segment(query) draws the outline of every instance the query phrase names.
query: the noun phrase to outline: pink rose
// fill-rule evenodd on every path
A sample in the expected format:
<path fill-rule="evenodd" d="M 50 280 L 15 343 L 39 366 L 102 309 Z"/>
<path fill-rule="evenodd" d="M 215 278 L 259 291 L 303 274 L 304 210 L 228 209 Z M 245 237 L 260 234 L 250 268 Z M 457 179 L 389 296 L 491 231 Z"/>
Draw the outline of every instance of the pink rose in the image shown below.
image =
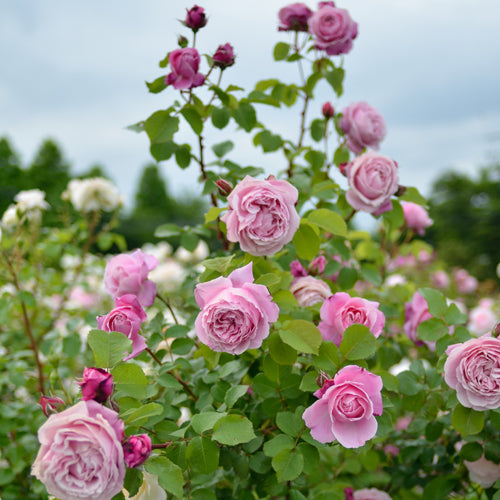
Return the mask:
<path fill-rule="evenodd" d="M 290 290 L 301 307 L 309 307 L 319 302 L 322 302 L 330 296 L 331 296 L 331 292 L 330 288 L 323 280 L 315 278 L 311 276 L 297 278 L 292 284 Z"/>
<path fill-rule="evenodd" d="M 307 272 L 305 268 L 302 265 L 299 260 L 295 260 L 290 263 L 290 271 L 292 275 L 296 278 L 304 277 L 307 276 Z"/>
<path fill-rule="evenodd" d="M 65 406 L 65 402 L 61 398 L 57 397 L 49 397 L 42 395 L 39 402 L 45 415 L 47 417 L 51 414 L 59 411 L 59 409 Z"/>
<path fill-rule="evenodd" d="M 222 69 L 226 68 L 233 65 L 235 61 L 235 57 L 233 47 L 229 43 L 223 44 L 225 45 L 220 45 L 215 53 L 212 58 L 216 66 Z"/>
<path fill-rule="evenodd" d="M 133 435 L 128 437 L 123 445 L 124 457 L 125 462 L 129 468 L 137 467 L 143 463 L 148 457 L 152 448 L 151 440 L 147 434 L 142 434 L 140 435 Z"/>
<path fill-rule="evenodd" d="M 126 360 L 133 358 L 145 350 L 147 346 L 144 338 L 139 333 L 142 323 L 147 319 L 147 315 L 134 295 L 128 294 L 115 299 L 115 308 L 105 316 L 98 316 L 97 319 L 98 328 L 107 332 L 115 331 L 125 334 L 132 342 L 132 353 L 123 359 Z"/>
<path fill-rule="evenodd" d="M 391 500 L 391 498 L 386 492 L 373 488 L 368 489 L 363 489 L 355 491 L 353 495 L 353 500 Z"/>
<path fill-rule="evenodd" d="M 429 216 L 427 210 L 421 206 L 417 204 L 412 202 L 402 201 L 401 204 L 403 209 L 405 221 L 408 228 L 414 230 L 418 234 L 422 236 L 425 234 L 425 229 L 433 224 L 433 220 Z"/>
<path fill-rule="evenodd" d="M 166 76 L 165 83 L 168 85 L 172 84 L 176 90 L 185 90 L 200 86 L 204 83 L 205 79 L 204 75 L 198 72 L 200 61 L 200 56 L 198 52 L 195 48 L 180 48 L 172 51 L 169 55 L 169 62 L 172 72 Z"/>
<path fill-rule="evenodd" d="M 313 274 L 322 274 L 326 266 L 326 257 L 322 255 L 321 255 L 317 257 L 310 263 L 310 264 L 309 268 Z"/>
<path fill-rule="evenodd" d="M 398 191 L 398 167 L 396 162 L 389 158 L 378 154 L 372 151 L 369 151 L 354 159 L 346 168 L 347 177 L 350 188 L 346 194 L 347 201 L 354 209 L 364 211 L 378 215 L 392 209 L 392 204 L 390 197 Z"/>
<path fill-rule="evenodd" d="M 458 291 L 464 294 L 471 294 L 477 289 L 478 285 L 478 280 L 474 277 L 469 274 L 465 269 L 458 269 L 453 272 L 453 278 Z"/>
<path fill-rule="evenodd" d="M 468 468 L 470 480 L 478 484 L 484 488 L 490 488 L 500 477 L 500 464 L 496 464 L 486 459 L 483 454 L 481 458 L 473 462 L 464 461 L 464 465 Z"/>
<path fill-rule="evenodd" d="M 339 121 L 339 127 L 347 136 L 347 147 L 356 154 L 362 153 L 365 148 L 378 149 L 380 143 L 384 138 L 386 134 L 386 127 L 384 119 L 380 113 L 374 108 L 364 102 L 359 102 L 348 105 L 342 112 L 342 116 Z"/>
<path fill-rule="evenodd" d="M 448 356 L 444 366 L 444 377 L 447 384 L 456 391 L 458 400 L 463 406 L 479 411 L 483 411 L 500 407 L 500 339 L 492 337 L 487 334 L 480 337 L 469 340 L 464 343 L 449 346 L 446 352 Z"/>
<path fill-rule="evenodd" d="M 82 392 L 82 397 L 83 401 L 94 400 L 100 403 L 104 403 L 113 392 L 113 375 L 102 368 L 89 368 L 85 367 L 82 380 L 79 384 Z"/>
<path fill-rule="evenodd" d="M 279 31 L 308 31 L 308 19 L 312 16 L 313 12 L 303 3 L 295 3 L 284 7 L 277 13 L 280 21 Z"/>
<path fill-rule="evenodd" d="M 45 486 L 49 494 L 64 500 L 108 500 L 120 492 L 123 486 L 125 471 L 125 465 L 122 444 L 124 426 L 117 413 L 101 405 L 95 401 L 82 401 L 60 413 L 51 415 L 38 431 L 38 438 L 41 445 L 31 471 Z"/>
<path fill-rule="evenodd" d="M 201 28 L 207 24 L 207 19 L 203 8 L 195 5 L 191 9 L 187 9 L 186 8 L 187 12 L 184 24 L 188 27 L 192 29 L 195 33 Z"/>
<path fill-rule="evenodd" d="M 422 322 L 433 317 L 429 311 L 427 302 L 423 296 L 419 292 L 415 292 L 413 296 L 412 301 L 405 304 L 405 314 L 404 331 L 408 338 L 418 345 L 423 345 L 422 341 L 418 340 L 417 333 L 418 325 Z"/>
<path fill-rule="evenodd" d="M 318 10 L 310 17 L 308 21 L 309 32 L 313 35 L 315 47 L 321 50 L 325 50 L 328 55 L 336 55 L 348 53 L 351 49 L 358 32 L 356 24 L 351 18 L 347 10 L 337 8 L 328 2 L 321 2 Z"/>
<path fill-rule="evenodd" d="M 438 270 L 431 275 L 431 280 L 434 286 L 441 289 L 448 288 L 450 284 L 450 280 L 448 274 L 443 270 Z"/>
<path fill-rule="evenodd" d="M 286 244 L 290 242 L 299 226 L 300 219 L 295 208 L 298 197 L 298 190 L 287 181 L 277 180 L 271 175 L 268 180 L 257 180 L 247 175 L 233 190 L 227 199 L 229 203 L 228 210 L 221 219 L 227 224 L 227 238 L 233 242 L 239 242 L 241 249 L 255 256 L 272 255 L 280 250 Z"/>
<path fill-rule="evenodd" d="M 195 330 L 199 340 L 215 351 L 240 354 L 246 350 L 260 347 L 264 338 L 269 335 L 269 324 L 277 320 L 279 313 L 279 307 L 272 301 L 272 297 L 265 285 L 253 284 L 252 262 L 245 266 L 232 272 L 227 278 L 220 277 L 208 282 L 197 284 L 194 294 L 196 301 L 202 310 L 198 315 L 195 322 Z"/>
<path fill-rule="evenodd" d="M 322 388 L 314 393 L 319 399 L 303 412 L 303 418 L 306 424 L 311 430 L 312 437 L 323 444 L 337 440 L 345 448 L 356 448 L 364 445 L 367 441 L 375 436 L 377 429 L 377 422 L 374 415 L 381 415 L 383 410 L 381 391 L 383 385 L 380 377 L 356 365 L 350 365 L 341 369 L 335 376 L 333 380 L 326 380 Z"/>
<path fill-rule="evenodd" d="M 106 291 L 114 298 L 120 297 L 126 294 L 135 294 L 143 307 L 148 307 L 153 304 L 156 294 L 156 284 L 148 279 L 148 272 L 154 269 L 158 264 L 158 260 L 153 255 L 145 254 L 141 250 L 137 250 L 130 254 L 120 254 L 114 257 L 108 262 L 105 270 L 104 281 Z"/>
<path fill-rule="evenodd" d="M 358 297 L 350 297 L 350 295 L 344 292 L 339 292 L 325 300 L 320 310 L 320 314 L 321 320 L 318 327 L 324 340 L 328 340 L 339 346 L 342 340 L 345 329 L 354 324 L 365 325 L 375 337 L 380 336 L 385 325 L 385 315 L 378 309 L 379 303 Z"/>
<path fill-rule="evenodd" d="M 492 310 L 490 305 L 480 302 L 479 306 L 471 310 L 469 318 L 469 322 L 468 327 L 471 333 L 475 335 L 481 335 L 492 331 L 498 321 L 495 314 Z"/>

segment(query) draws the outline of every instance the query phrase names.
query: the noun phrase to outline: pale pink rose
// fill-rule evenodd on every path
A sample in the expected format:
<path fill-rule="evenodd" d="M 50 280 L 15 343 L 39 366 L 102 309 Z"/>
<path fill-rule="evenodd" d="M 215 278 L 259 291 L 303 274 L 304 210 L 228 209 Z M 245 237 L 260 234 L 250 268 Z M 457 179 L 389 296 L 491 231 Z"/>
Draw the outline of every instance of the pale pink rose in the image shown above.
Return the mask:
<path fill-rule="evenodd" d="M 384 452 L 389 455 L 391 455 L 394 457 L 400 454 L 400 450 L 397 446 L 390 444 L 388 444 L 384 446 Z"/>
<path fill-rule="evenodd" d="M 374 301 L 370 301 L 359 297 L 350 297 L 350 295 L 344 292 L 339 292 L 325 300 L 320 310 L 320 314 L 321 320 L 318 327 L 324 340 L 328 340 L 339 346 L 342 340 L 345 329 L 354 324 L 359 324 L 368 327 L 371 333 L 376 337 L 380 336 L 385 325 L 385 315 L 378 309 L 379 303 Z"/>
<path fill-rule="evenodd" d="M 330 288 L 323 280 L 310 276 L 297 278 L 292 284 L 290 290 L 301 307 L 309 307 L 319 302 L 322 302 L 332 294 Z"/>
<path fill-rule="evenodd" d="M 422 264 L 427 265 L 431 263 L 434 260 L 435 256 L 434 252 L 430 252 L 424 249 L 422 249 L 419 253 L 417 257 L 418 262 Z"/>
<path fill-rule="evenodd" d="M 153 255 L 145 254 L 139 249 L 130 254 L 120 254 L 115 256 L 107 263 L 104 276 L 104 284 L 107 292 L 114 298 L 127 294 L 135 294 L 143 307 L 148 307 L 153 304 L 156 294 L 156 284 L 148 279 L 148 273 L 158 265 L 158 260 Z"/>
<path fill-rule="evenodd" d="M 412 417 L 408 416 L 404 416 L 398 418 L 395 425 L 395 430 L 399 431 L 407 429 L 412 420 Z"/>
<path fill-rule="evenodd" d="M 229 203 L 228 210 L 221 219 L 227 226 L 227 238 L 233 242 L 239 242 L 241 249 L 255 256 L 272 255 L 280 250 L 286 244 L 290 242 L 299 226 L 300 218 L 295 208 L 298 198 L 298 190 L 287 181 L 277 180 L 271 175 L 267 180 L 257 180 L 247 175 L 233 190 L 227 199 Z"/>
<path fill-rule="evenodd" d="M 346 143 L 349 149 L 356 154 L 362 153 L 365 148 L 378 149 L 380 144 L 386 135 L 386 129 L 385 122 L 382 116 L 376 109 L 364 102 L 359 102 L 348 105 L 342 112 L 342 116 L 339 121 L 339 127 L 345 134 L 347 138 Z"/>
<path fill-rule="evenodd" d="M 443 289 L 448 288 L 450 284 L 450 280 L 448 274 L 443 270 L 438 270 L 431 275 L 431 278 L 432 282 L 435 287 Z"/>
<path fill-rule="evenodd" d="M 411 268 L 416 266 L 417 262 L 416 257 L 411 254 L 406 255 L 399 255 L 395 258 L 389 261 L 387 265 L 387 271 L 394 271 L 398 269 L 405 268 Z"/>
<path fill-rule="evenodd" d="M 313 12 L 303 3 L 293 3 L 280 9 L 278 16 L 280 22 L 279 31 L 308 31 L 308 19 L 312 16 Z"/>
<path fill-rule="evenodd" d="M 479 306 L 471 310 L 469 320 L 468 328 L 473 335 L 482 335 L 493 330 L 497 322 L 497 318 L 494 312 L 492 311 L 491 306 L 485 305 L 481 305 L 481 302 Z"/>
<path fill-rule="evenodd" d="M 398 191 L 398 167 L 396 162 L 389 158 L 378 154 L 373 151 L 369 151 L 354 159 L 346 168 L 347 177 L 350 188 L 346 194 L 346 198 L 349 204 L 356 210 L 360 210 L 377 215 L 392 209 L 392 204 L 390 197 Z"/>
<path fill-rule="evenodd" d="M 322 274 L 326 266 L 326 257 L 322 255 L 321 255 L 317 257 L 310 263 L 310 264 L 309 268 L 313 274 Z"/>
<path fill-rule="evenodd" d="M 391 498 L 386 492 L 373 488 L 368 489 L 363 489 L 355 491 L 353 495 L 353 500 L 391 500 L 392 496 Z"/>
<path fill-rule="evenodd" d="M 478 285 L 478 280 L 474 277 L 469 274 L 465 269 L 458 269 L 453 271 L 453 278 L 458 291 L 464 294 L 471 294 L 477 289 Z"/>
<path fill-rule="evenodd" d="M 449 346 L 446 352 L 448 356 L 444 366 L 444 377 L 447 384 L 456 391 L 458 401 L 464 406 L 479 411 L 483 411 L 500 407 L 500 339 L 492 337 L 487 333 L 481 337 L 468 340 L 464 343 Z"/>
<path fill-rule="evenodd" d="M 125 471 L 125 465 L 122 444 L 124 425 L 116 412 L 105 407 L 92 400 L 80 402 L 60 413 L 51 415 L 38 431 L 38 438 L 41 445 L 31 471 L 45 486 L 49 494 L 64 500 L 108 500 L 120 492 L 123 486 Z"/>
<path fill-rule="evenodd" d="M 174 89 L 183 90 L 189 89 L 203 85 L 205 80 L 205 76 L 199 72 L 200 56 L 198 52 L 195 48 L 178 48 L 169 53 L 169 64 L 172 71 L 166 76 L 165 81 L 166 85 L 173 85 Z"/>
<path fill-rule="evenodd" d="M 79 384 L 81 388 L 83 401 L 94 400 L 100 403 L 104 403 L 109 397 L 112 394 L 114 385 L 113 382 L 113 376 L 107 371 L 105 369 L 92 367 L 90 368 L 85 367 L 82 380 Z"/>
<path fill-rule="evenodd" d="M 308 20 L 309 32 L 313 35 L 315 48 L 325 50 L 328 55 L 336 55 L 348 53 L 351 49 L 358 32 L 357 23 L 352 20 L 347 10 L 338 8 L 334 6 L 333 2 L 320 2 L 319 8 Z"/>
<path fill-rule="evenodd" d="M 124 457 L 125 462 L 129 468 L 133 468 L 139 466 L 145 461 L 146 461 L 152 449 L 152 445 L 151 440 L 147 434 L 142 434 L 140 435 L 133 435 L 128 437 L 123 445 Z"/>
<path fill-rule="evenodd" d="M 423 345 L 423 341 L 418 340 L 417 329 L 420 323 L 433 317 L 429 311 L 427 302 L 423 296 L 419 292 L 415 292 L 413 296 L 412 301 L 405 304 L 405 314 L 404 331 L 408 338 L 414 342 L 417 346 Z"/>
<path fill-rule="evenodd" d="M 326 380 L 322 388 L 315 392 L 315 396 L 320 398 L 303 412 L 303 418 L 306 424 L 311 430 L 311 437 L 322 443 L 327 443 L 336 440 L 343 446 L 347 448 L 356 448 L 364 445 L 367 441 L 375 436 L 377 429 L 377 422 L 374 415 L 381 415 L 383 410 L 381 391 L 383 386 L 381 377 L 373 374 L 365 369 L 355 365 L 350 365 L 341 369 L 332 380 Z"/>
<path fill-rule="evenodd" d="M 403 209 L 405 221 L 408 228 L 413 230 L 418 234 L 422 236 L 425 234 L 425 229 L 433 224 L 433 220 L 429 216 L 427 210 L 423 207 L 415 203 L 406 201 L 402 201 L 401 204 Z"/>
<path fill-rule="evenodd" d="M 500 477 L 500 464 L 496 464 L 486 459 L 483 454 L 481 458 L 474 462 L 464 461 L 464 465 L 468 468 L 470 480 L 478 484 L 484 488 L 490 488 Z"/>
<path fill-rule="evenodd" d="M 137 299 L 134 295 L 128 294 L 115 299 L 115 308 L 105 316 L 98 316 L 97 319 L 98 328 L 107 332 L 120 332 L 126 335 L 132 342 L 132 353 L 124 358 L 125 361 L 138 355 L 146 349 L 147 345 L 144 338 L 139 333 L 142 323 L 147 319 L 147 315 Z"/>
<path fill-rule="evenodd" d="M 239 354 L 247 350 L 260 347 L 264 338 L 269 335 L 269 325 L 277 320 L 279 313 L 279 307 L 272 301 L 272 297 L 265 285 L 253 284 L 252 262 L 245 266 L 232 272 L 227 278 L 220 277 L 208 282 L 197 284 L 194 294 L 197 303 L 201 309 L 195 321 L 195 330 L 199 340 L 215 351 Z"/>

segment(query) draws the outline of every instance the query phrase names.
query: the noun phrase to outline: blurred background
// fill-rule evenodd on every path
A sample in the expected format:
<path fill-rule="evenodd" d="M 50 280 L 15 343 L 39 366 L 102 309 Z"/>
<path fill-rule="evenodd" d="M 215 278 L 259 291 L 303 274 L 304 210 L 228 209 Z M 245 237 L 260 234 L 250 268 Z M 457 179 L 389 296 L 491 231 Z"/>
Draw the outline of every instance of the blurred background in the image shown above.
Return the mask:
<path fill-rule="evenodd" d="M 149 94 L 145 83 L 167 73 L 157 65 L 176 45 L 178 34 L 190 35 L 180 22 L 192 2 L 116 0 L 83 2 L 0 0 L 0 54 L 2 61 L 0 97 L 0 214 L 10 204 L 17 190 L 38 187 L 47 192 L 47 200 L 55 208 L 70 177 L 105 175 L 114 181 L 125 197 L 126 209 L 121 228 L 131 249 L 151 237 L 154 227 L 165 222 L 188 224 L 199 222 L 204 200 L 197 198 L 196 169 L 179 170 L 174 160 L 155 164 L 149 154 L 147 136 L 129 131 L 125 127 L 146 118 L 155 110 L 167 107 L 178 96 L 170 87 L 160 94 Z M 386 120 L 388 134 L 379 152 L 395 159 L 400 165 L 400 184 L 415 186 L 430 199 L 431 215 L 435 223 L 426 236 L 450 264 L 464 266 L 479 278 L 493 277 L 500 258 L 500 190 L 500 42 L 496 23 L 500 17 L 500 3 L 495 0 L 378 0 L 346 0 L 336 5 L 347 9 L 360 28 L 353 50 L 345 58 L 345 94 L 338 100 L 328 86 L 322 87 L 310 113 L 319 115 L 322 103 L 329 100 L 337 110 L 362 99 L 379 110 Z M 220 44 L 231 42 L 237 55 L 236 64 L 227 70 L 222 84 L 236 83 L 249 92 L 257 81 L 278 75 L 287 82 L 299 81 L 295 65 L 272 61 L 272 48 L 277 41 L 289 41 L 289 34 L 277 32 L 277 12 L 290 1 L 273 0 L 242 2 L 207 0 L 201 3 L 209 18 L 207 26 L 198 33 L 197 46 L 202 53 L 212 54 Z M 263 167 L 271 174 L 286 168 L 279 153 L 265 154 L 253 147 L 249 134 L 235 130 L 214 131 L 214 143 L 230 137 L 237 144 L 230 157 L 236 162 Z M 298 117 L 258 106 L 258 117 L 273 131 L 297 130 Z M 180 130 L 189 142 L 190 130 Z M 317 3 L 305 2 L 314 10 Z"/>

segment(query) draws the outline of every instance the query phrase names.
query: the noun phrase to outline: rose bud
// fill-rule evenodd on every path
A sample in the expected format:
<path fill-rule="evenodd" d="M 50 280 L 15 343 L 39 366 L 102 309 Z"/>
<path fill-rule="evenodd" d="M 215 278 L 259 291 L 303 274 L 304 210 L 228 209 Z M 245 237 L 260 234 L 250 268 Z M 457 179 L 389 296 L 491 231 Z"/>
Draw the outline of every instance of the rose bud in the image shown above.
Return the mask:
<path fill-rule="evenodd" d="M 113 392 L 113 376 L 105 370 L 100 368 L 89 368 L 85 367 L 83 375 L 83 381 L 78 383 L 81 387 L 83 401 L 94 400 L 100 403 L 104 403 Z"/>
<path fill-rule="evenodd" d="M 233 65 L 235 61 L 235 57 L 233 47 L 229 43 L 223 44 L 225 45 L 220 45 L 215 53 L 212 58 L 216 66 L 222 69 L 226 68 Z"/>
<path fill-rule="evenodd" d="M 340 173 L 345 176 L 347 176 L 347 172 L 346 171 L 348 164 L 349 163 L 341 163 L 338 168 L 339 168 Z"/>
<path fill-rule="evenodd" d="M 500 322 L 499 323 L 498 322 L 491 333 L 493 337 L 498 338 L 500 335 Z"/>
<path fill-rule="evenodd" d="M 189 43 L 187 38 L 181 35 L 178 38 L 177 42 L 179 47 L 181 48 L 185 48 L 188 46 L 188 42 Z"/>
<path fill-rule="evenodd" d="M 203 8 L 196 5 L 194 5 L 191 9 L 187 9 L 187 13 L 184 24 L 188 27 L 192 29 L 192 31 L 196 33 L 200 28 L 204 27 L 207 23 L 207 19 Z"/>
<path fill-rule="evenodd" d="M 133 435 L 128 438 L 123 445 L 124 458 L 125 462 L 129 468 L 137 467 L 143 463 L 148 457 L 152 448 L 151 440 L 147 434 L 142 434 L 140 435 Z"/>
<path fill-rule="evenodd" d="M 216 183 L 218 187 L 218 191 L 220 195 L 225 197 L 229 195 L 231 192 L 233 188 L 232 184 L 226 180 L 222 179 L 220 179 L 216 181 Z"/>
<path fill-rule="evenodd" d="M 42 395 L 39 402 L 45 415 L 48 417 L 50 414 L 57 413 L 60 406 L 64 406 L 64 402 L 61 398 L 57 397 L 49 397 Z"/>
<path fill-rule="evenodd" d="M 322 113 L 326 120 L 334 116 L 334 109 L 331 103 L 329 102 L 325 102 L 322 107 Z"/>
<path fill-rule="evenodd" d="M 353 496 L 354 491 L 353 488 L 347 487 L 344 489 L 345 499 L 346 500 L 353 500 L 354 498 L 354 494 Z"/>

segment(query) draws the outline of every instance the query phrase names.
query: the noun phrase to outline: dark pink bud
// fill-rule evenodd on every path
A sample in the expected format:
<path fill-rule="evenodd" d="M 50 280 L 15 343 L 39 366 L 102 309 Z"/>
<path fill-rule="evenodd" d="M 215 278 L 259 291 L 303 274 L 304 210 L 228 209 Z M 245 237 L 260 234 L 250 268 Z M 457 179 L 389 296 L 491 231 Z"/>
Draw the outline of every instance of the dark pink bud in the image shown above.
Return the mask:
<path fill-rule="evenodd" d="M 300 262 L 301 261 L 295 260 L 290 263 L 290 271 L 292 275 L 296 278 L 304 277 L 307 276 L 307 272 Z"/>
<path fill-rule="evenodd" d="M 321 371 L 318 376 L 316 380 L 318 387 L 322 388 L 324 384 L 329 378 L 327 374 L 325 372 Z"/>
<path fill-rule="evenodd" d="M 325 256 L 321 255 L 320 255 L 312 261 L 309 267 L 310 271 L 311 271 L 317 274 L 321 274 L 324 270 L 326 266 L 326 260 Z"/>
<path fill-rule="evenodd" d="M 407 188 L 408 187 L 404 186 L 398 185 L 398 189 L 395 194 L 395 196 L 399 197 L 403 195 L 406 192 Z"/>
<path fill-rule="evenodd" d="M 64 401 L 58 397 L 53 397 L 41 396 L 40 400 L 40 404 L 45 415 L 48 417 L 50 414 L 57 413 L 60 407 L 65 405 Z"/>
<path fill-rule="evenodd" d="M 218 187 L 218 191 L 221 196 L 227 197 L 231 192 L 233 188 L 232 184 L 224 179 L 220 179 L 216 181 L 216 183 Z"/>
<path fill-rule="evenodd" d="M 139 435 L 133 435 L 127 438 L 127 439 L 123 445 L 124 457 L 125 462 L 129 468 L 137 467 L 143 463 L 148 457 L 152 448 L 151 440 L 147 434 L 143 434 Z"/>
<path fill-rule="evenodd" d="M 334 109 L 331 103 L 329 102 L 325 102 L 322 107 L 322 113 L 325 118 L 328 119 L 334 116 Z"/>
<path fill-rule="evenodd" d="M 314 14 L 304 3 L 295 3 L 284 7 L 278 12 L 279 21 L 280 21 L 279 31 L 308 31 L 308 19 Z"/>
<path fill-rule="evenodd" d="M 493 337 L 498 338 L 500 335 L 500 322 L 499 323 L 498 322 L 491 333 Z"/>
<path fill-rule="evenodd" d="M 353 488 L 347 487 L 344 489 L 345 499 L 346 500 L 353 500 L 354 498 L 354 492 Z"/>
<path fill-rule="evenodd" d="M 220 45 L 215 53 L 212 58 L 213 58 L 214 64 L 222 69 L 226 68 L 233 65 L 235 61 L 235 57 L 233 47 L 229 43 L 223 44 L 225 45 Z"/>
<path fill-rule="evenodd" d="M 94 400 L 99 403 L 104 403 L 113 392 L 113 376 L 105 370 L 100 368 L 89 368 L 85 367 L 83 375 L 83 381 L 78 383 L 81 387 L 83 401 Z"/>
<path fill-rule="evenodd" d="M 192 9 L 187 9 L 187 13 L 185 21 L 185 25 L 193 30 L 193 32 L 196 32 L 207 24 L 207 19 L 203 8 L 196 5 L 191 8 Z"/>
<path fill-rule="evenodd" d="M 346 171 L 348 164 L 349 163 L 342 163 L 339 165 L 339 169 L 342 175 L 347 176 L 347 172 Z"/>

